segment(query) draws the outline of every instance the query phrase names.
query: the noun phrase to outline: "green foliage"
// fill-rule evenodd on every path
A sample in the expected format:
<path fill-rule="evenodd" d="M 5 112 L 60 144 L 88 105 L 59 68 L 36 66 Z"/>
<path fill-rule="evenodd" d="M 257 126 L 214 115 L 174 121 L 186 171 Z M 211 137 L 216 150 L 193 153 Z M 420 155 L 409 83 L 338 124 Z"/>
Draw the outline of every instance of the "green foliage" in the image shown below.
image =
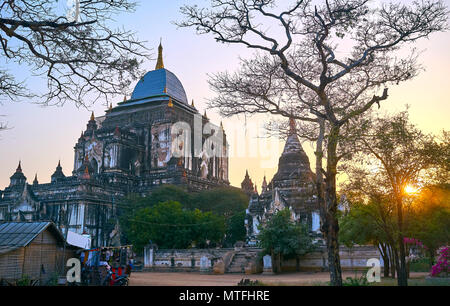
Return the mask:
<path fill-rule="evenodd" d="M 188 247 L 193 243 L 198 247 L 206 247 L 206 241 L 210 240 L 212 245 L 223 242 L 228 245 L 233 245 L 236 241 L 245 239 L 245 228 L 244 224 L 245 210 L 248 204 L 248 198 L 241 190 L 234 188 L 220 188 L 193 193 L 189 193 L 185 190 L 179 187 L 171 185 L 163 185 L 152 192 L 149 196 L 143 197 L 136 195 L 130 195 L 119 204 L 120 224 L 124 241 L 134 244 L 139 251 L 151 239 L 161 247 L 168 248 L 177 248 Z M 159 205 L 167 202 L 177 202 L 181 207 L 170 207 L 170 216 L 162 212 L 155 216 L 155 207 L 162 209 Z M 173 225 L 159 225 L 158 229 L 142 226 L 143 222 L 149 222 L 148 217 L 152 216 L 153 223 L 164 223 L 169 220 Z M 175 220 L 186 223 L 192 222 L 196 226 L 184 227 L 175 232 L 173 224 L 178 224 Z M 180 238 L 170 238 L 170 235 L 175 235 Z M 226 239 L 222 242 L 224 235 Z"/>
<path fill-rule="evenodd" d="M 262 286 L 264 285 L 261 281 L 257 280 L 245 279 L 241 279 L 237 285 L 238 286 Z"/>
<path fill-rule="evenodd" d="M 431 262 L 430 258 L 426 257 L 418 259 L 410 261 L 410 271 L 413 272 L 429 272 L 431 269 Z"/>
<path fill-rule="evenodd" d="M 238 212 L 234 214 L 234 215 L 227 219 L 226 228 L 226 236 L 224 241 L 224 245 L 225 244 L 229 246 L 233 246 L 235 242 L 240 241 L 245 241 L 246 231 L 244 224 L 246 214 L 244 209 L 244 211 Z"/>
<path fill-rule="evenodd" d="M 414 200 L 410 205 L 411 207 L 407 216 L 406 220 L 408 224 L 408 232 L 409 236 L 420 240 L 428 248 L 429 256 L 433 257 L 435 252 L 440 246 L 445 245 L 450 241 L 450 188 L 443 186 L 429 186 L 422 189 L 421 193 Z"/>
<path fill-rule="evenodd" d="M 361 277 L 357 278 L 358 277 L 352 278 L 353 277 L 348 277 L 344 280 L 343 281 L 343 286 L 369 286 L 369 284 L 368 282 L 365 274 L 364 273 Z"/>
<path fill-rule="evenodd" d="M 59 275 L 57 272 L 53 272 L 49 280 L 46 282 L 46 286 L 56 286 L 58 285 Z"/>
<path fill-rule="evenodd" d="M 245 210 L 248 206 L 248 196 L 240 190 L 236 188 L 225 187 L 202 191 L 194 194 L 192 196 L 191 208 L 195 208 L 205 212 L 211 212 L 219 216 L 223 216 L 226 221 L 226 237 L 223 243 L 229 246 L 233 246 L 235 242 L 245 239 L 246 231 L 244 224 Z"/>
<path fill-rule="evenodd" d="M 15 286 L 33 286 L 37 283 L 36 282 L 32 280 L 29 276 L 25 274 L 26 275 L 22 275 L 22 277 L 15 282 Z"/>
<path fill-rule="evenodd" d="M 240 190 L 236 188 L 225 187 L 223 188 L 218 188 L 199 192 L 192 195 L 192 199 L 191 208 L 197 208 L 203 211 L 210 211 L 215 213 L 218 215 L 222 215 L 226 217 L 229 217 L 235 214 L 243 211 L 247 208 L 249 199 L 247 195 Z"/>
<path fill-rule="evenodd" d="M 290 212 L 287 208 L 278 212 L 269 220 L 265 226 L 260 228 L 260 232 L 258 238 L 260 239 L 260 243 L 265 252 L 271 254 L 280 254 L 286 257 L 305 254 L 313 249 L 312 240 L 307 231 L 306 227 L 302 224 L 294 223 L 290 218 Z"/>
<path fill-rule="evenodd" d="M 134 208 L 151 207 L 159 203 L 170 201 L 175 201 L 183 204 L 183 207 L 190 207 L 191 201 L 191 195 L 185 190 L 177 186 L 171 185 L 163 185 L 153 190 L 151 194 L 145 197 L 140 196 L 135 194 L 130 195 L 123 201 L 126 205 Z"/>
<path fill-rule="evenodd" d="M 339 242 L 349 247 L 351 247 L 356 244 L 362 245 L 371 243 L 376 244 L 380 242 L 385 243 L 389 241 L 388 236 L 393 237 L 392 233 L 395 231 L 396 227 L 395 221 L 391 213 L 392 210 L 389 204 L 390 203 L 371 198 L 368 203 L 361 203 L 357 202 L 351 204 L 350 211 L 345 215 L 341 216 L 339 221 L 340 229 Z"/>
<path fill-rule="evenodd" d="M 192 231 L 191 238 L 197 247 L 202 248 L 213 246 L 220 243 L 224 237 L 225 231 L 225 221 L 224 217 L 215 214 L 211 212 L 203 212 L 196 208 L 193 212 L 187 212 L 193 214 L 193 221 L 196 226 L 192 226 Z"/>
<path fill-rule="evenodd" d="M 191 195 L 184 189 L 177 186 L 171 185 L 163 185 L 152 192 L 148 198 L 149 200 L 148 204 L 151 206 L 164 202 L 169 201 L 174 201 L 182 203 L 183 207 L 188 208 L 191 206 Z"/>
<path fill-rule="evenodd" d="M 149 207 L 141 208 L 136 211 L 132 219 L 128 220 L 128 227 L 124 228 L 129 241 L 134 245 L 136 249 L 140 250 L 151 241 L 163 249 L 180 248 L 189 248 L 193 242 L 198 246 L 205 246 L 208 239 L 212 244 L 217 243 L 222 239 L 225 231 L 224 218 L 208 212 L 204 213 L 199 210 L 185 210 L 179 202 L 172 201 L 168 201 Z"/>

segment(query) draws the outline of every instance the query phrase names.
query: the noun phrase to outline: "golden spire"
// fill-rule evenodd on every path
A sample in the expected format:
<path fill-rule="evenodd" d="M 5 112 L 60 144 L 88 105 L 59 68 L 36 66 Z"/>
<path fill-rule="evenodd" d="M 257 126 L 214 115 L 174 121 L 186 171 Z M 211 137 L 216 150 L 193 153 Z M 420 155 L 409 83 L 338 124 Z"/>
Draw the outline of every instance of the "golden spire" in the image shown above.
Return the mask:
<path fill-rule="evenodd" d="M 127 99 L 126 95 L 125 94 L 123 101 L 124 103 Z"/>
<path fill-rule="evenodd" d="M 163 93 L 167 93 L 167 86 L 165 86 L 163 92 Z"/>
<path fill-rule="evenodd" d="M 192 101 L 191 106 L 194 107 L 195 107 L 194 104 L 194 99 L 192 99 Z"/>
<path fill-rule="evenodd" d="M 109 110 L 110 112 L 112 109 L 112 103 L 110 103 Z"/>
<path fill-rule="evenodd" d="M 94 112 L 92 111 L 90 119 L 91 121 L 95 120 Z"/>
<path fill-rule="evenodd" d="M 155 70 L 162 69 L 164 68 L 163 59 L 162 53 L 163 49 L 161 42 L 160 43 L 160 44 L 158 48 L 158 56 L 157 63 L 155 69 Z"/>
<path fill-rule="evenodd" d="M 171 108 L 173 107 L 173 103 L 171 97 L 169 97 L 168 107 L 172 107 Z"/>

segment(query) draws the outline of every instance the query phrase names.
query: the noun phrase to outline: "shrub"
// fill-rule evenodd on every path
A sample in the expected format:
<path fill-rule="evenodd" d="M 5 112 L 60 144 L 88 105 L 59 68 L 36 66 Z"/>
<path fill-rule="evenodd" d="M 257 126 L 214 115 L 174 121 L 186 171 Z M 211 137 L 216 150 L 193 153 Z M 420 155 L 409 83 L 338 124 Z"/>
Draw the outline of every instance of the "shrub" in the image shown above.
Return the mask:
<path fill-rule="evenodd" d="M 430 258 L 426 257 L 424 257 L 420 258 L 411 260 L 410 265 L 410 271 L 413 272 L 426 272 L 430 271 L 430 266 L 431 266 L 430 262 Z"/>
<path fill-rule="evenodd" d="M 361 277 L 357 278 L 358 277 L 353 278 L 351 277 L 347 277 L 346 280 L 343 281 L 343 286 L 369 286 L 369 284 L 367 280 L 366 275 L 362 275 Z"/>
<path fill-rule="evenodd" d="M 32 286 L 36 284 L 36 282 L 31 279 L 28 275 L 23 275 L 22 277 L 15 282 L 15 286 Z"/>
<path fill-rule="evenodd" d="M 431 276 L 436 277 L 447 277 L 448 273 L 448 262 L 449 252 L 449 248 L 448 246 L 443 248 L 439 251 L 439 257 L 436 264 L 432 267 L 431 274 Z"/>
<path fill-rule="evenodd" d="M 238 284 L 238 286 L 261 286 L 264 284 L 258 280 L 252 281 L 254 280 L 246 279 L 241 279 L 241 280 Z"/>

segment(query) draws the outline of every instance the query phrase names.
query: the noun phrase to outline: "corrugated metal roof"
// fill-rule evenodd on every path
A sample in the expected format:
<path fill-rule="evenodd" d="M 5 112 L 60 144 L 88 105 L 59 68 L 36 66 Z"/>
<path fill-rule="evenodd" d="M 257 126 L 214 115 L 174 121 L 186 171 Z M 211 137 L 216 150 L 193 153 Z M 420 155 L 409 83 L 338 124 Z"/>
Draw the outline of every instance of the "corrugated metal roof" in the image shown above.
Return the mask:
<path fill-rule="evenodd" d="M 56 227 L 52 222 L 5 222 L 0 224 L 0 253 L 5 253 L 13 250 L 20 247 L 24 247 L 27 245 L 43 231 L 48 227 L 51 226 L 53 231 L 54 229 L 57 234 L 58 238 L 64 242 L 64 238 Z"/>

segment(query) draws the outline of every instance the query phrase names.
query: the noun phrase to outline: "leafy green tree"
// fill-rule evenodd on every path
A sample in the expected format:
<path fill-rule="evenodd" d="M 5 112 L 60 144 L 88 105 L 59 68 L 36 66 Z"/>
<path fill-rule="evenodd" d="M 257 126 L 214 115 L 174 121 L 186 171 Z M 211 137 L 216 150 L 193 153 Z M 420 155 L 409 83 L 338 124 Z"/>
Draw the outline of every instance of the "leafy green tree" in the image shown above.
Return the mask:
<path fill-rule="evenodd" d="M 248 205 L 248 198 L 243 192 L 236 188 L 227 187 L 201 191 L 196 193 L 189 193 L 185 189 L 172 185 L 164 185 L 152 191 L 150 195 L 144 197 L 134 194 L 127 197 L 118 204 L 118 208 L 120 217 L 120 223 L 122 230 L 122 239 L 131 243 L 137 242 L 139 245 L 148 243 L 148 237 L 142 235 L 142 239 L 138 239 L 133 235 L 137 216 L 145 216 L 155 210 L 150 209 L 157 206 L 161 203 L 170 202 L 178 202 L 185 214 L 191 214 L 194 221 L 201 224 L 194 225 L 189 235 L 191 239 L 188 245 L 189 246 L 193 243 L 198 247 L 206 247 L 224 243 L 228 245 L 233 245 L 236 241 L 244 239 L 246 233 L 244 223 L 245 210 Z M 165 237 L 163 231 L 153 233 L 152 237 L 156 237 L 160 234 Z M 186 243 L 181 243 L 181 245 L 186 245 Z"/>
<path fill-rule="evenodd" d="M 244 211 L 248 206 L 249 199 L 247 195 L 237 188 L 229 187 L 224 187 L 222 188 L 217 188 L 209 190 L 202 191 L 194 194 L 192 196 L 191 208 L 197 208 L 203 211 L 210 211 L 223 216 L 227 218 L 237 213 Z"/>
<path fill-rule="evenodd" d="M 430 186 L 424 187 L 411 204 L 412 207 L 411 212 L 407 217 L 409 226 L 408 228 L 409 236 L 420 240 L 424 245 L 427 256 L 430 260 L 430 268 L 434 263 L 434 259 L 436 252 L 441 246 L 449 244 L 450 240 L 450 185 L 445 186 Z"/>
<path fill-rule="evenodd" d="M 191 204 L 191 195 L 184 189 L 180 187 L 173 185 L 162 185 L 162 186 L 154 190 L 150 195 L 145 198 L 148 198 L 146 204 L 152 206 L 162 202 L 170 201 L 174 201 L 178 202 L 182 204 L 184 208 L 189 208 Z"/>
<path fill-rule="evenodd" d="M 393 207 L 385 198 L 372 196 L 367 203 L 359 202 L 355 202 L 351 203 L 349 211 L 341 217 L 339 221 L 340 227 L 340 242 L 348 247 L 352 247 L 356 244 L 360 245 L 371 244 L 378 247 L 384 262 L 384 276 L 388 277 L 391 270 L 395 277 L 395 269 L 391 264 L 394 260 L 393 256 L 395 248 L 395 234 L 396 226 L 393 214 Z"/>
<path fill-rule="evenodd" d="M 179 202 L 171 201 L 159 203 L 151 207 L 147 207 L 138 209 L 129 220 L 128 227 L 123 228 L 130 242 L 134 245 L 137 250 L 142 250 L 144 246 L 148 244 L 150 240 L 158 245 L 159 248 L 167 249 L 178 248 L 189 248 L 193 243 L 203 245 L 207 245 L 207 239 L 212 244 L 218 243 L 223 237 L 225 231 L 223 218 L 215 215 L 209 212 L 205 213 L 198 210 L 184 210 L 182 206 Z"/>
<path fill-rule="evenodd" d="M 290 213 L 289 209 L 284 209 L 284 210 L 277 212 L 265 225 L 260 227 L 260 232 L 258 236 L 261 246 L 265 252 L 271 254 L 274 264 L 274 268 L 275 272 L 281 272 L 281 259 L 302 255 L 313 250 L 312 238 L 310 237 L 306 228 L 303 224 L 293 222 L 290 217 Z"/>
<path fill-rule="evenodd" d="M 378 195 L 368 189 L 367 182 L 364 183 L 366 195 L 370 198 L 365 203 L 355 195 L 357 191 L 354 184 L 353 195 L 349 198 L 351 202 L 350 209 L 340 220 L 340 242 L 350 247 L 356 244 L 372 244 L 378 247 L 384 262 L 384 276 L 389 277 L 389 270 L 395 278 L 396 262 L 398 254 L 396 203 L 391 196 Z M 403 236 L 417 239 L 423 243 L 425 253 L 430 260 L 429 264 L 431 268 L 436 250 L 443 245 L 447 245 L 450 240 L 450 190 L 441 186 L 426 186 L 416 195 L 409 197 L 409 203 L 405 200 L 405 207 Z M 369 177 L 368 181 L 373 181 L 375 186 L 375 180 Z M 359 184 L 364 182 L 358 178 Z"/>
<path fill-rule="evenodd" d="M 375 118 L 367 122 L 366 129 L 363 136 L 357 142 L 361 154 L 355 159 L 364 162 L 372 169 L 377 168 L 377 176 L 382 177 L 386 192 L 392 196 L 392 201 L 395 205 L 395 212 L 397 224 L 396 238 L 398 246 L 398 256 L 396 264 L 398 271 L 398 285 L 407 286 L 406 248 L 403 241 L 407 228 L 405 221 L 405 201 L 408 195 L 408 188 L 418 183 L 422 173 L 428 169 L 438 166 L 442 163 L 441 155 L 443 148 L 437 144 L 434 136 L 425 134 L 409 122 L 409 115 L 406 111 L 395 115 Z"/>
<path fill-rule="evenodd" d="M 245 210 L 244 211 L 238 212 L 226 220 L 227 221 L 226 226 L 226 235 L 224 243 L 229 246 L 233 246 L 237 241 L 244 241 L 246 236 L 246 230 L 244 225 L 246 213 Z"/>
<path fill-rule="evenodd" d="M 192 240 L 196 247 L 202 248 L 206 248 L 215 246 L 220 245 L 224 237 L 225 231 L 225 221 L 224 217 L 215 214 L 211 212 L 203 212 L 198 209 L 194 209 L 196 210 L 192 211 L 194 221 L 196 225 L 192 227 Z"/>
<path fill-rule="evenodd" d="M 154 190 L 150 195 L 144 197 L 137 194 L 131 194 L 119 202 L 118 206 L 117 208 L 121 227 L 125 229 L 129 228 L 131 226 L 130 221 L 140 208 L 152 207 L 160 203 L 168 201 L 175 201 L 181 203 L 185 208 L 190 202 L 190 195 L 182 188 L 172 185 L 163 185 Z M 127 231 L 123 231 L 122 240 L 127 241 L 129 240 L 126 234 Z"/>
<path fill-rule="evenodd" d="M 399 285 L 407 285 L 408 266 L 406 262 L 406 257 L 408 250 L 404 242 L 404 237 L 417 237 L 410 225 L 421 218 L 415 211 L 415 207 L 411 203 L 418 200 L 418 195 L 411 191 L 413 187 L 431 182 L 442 182 L 443 174 L 448 167 L 445 156 L 449 146 L 444 134 L 444 141 L 437 142 L 435 136 L 422 133 L 418 128 L 409 122 L 408 112 L 404 111 L 395 115 L 382 117 L 370 117 L 360 123 L 359 132 L 361 136 L 355 139 L 353 150 L 358 153 L 353 154 L 353 159 L 342 167 L 348 176 L 348 180 L 342 187 L 342 192 L 347 194 L 352 203 L 361 203 L 365 205 L 352 207 L 354 212 L 348 216 L 346 222 L 354 221 L 352 225 L 360 228 L 362 233 L 373 226 L 371 235 L 377 234 L 379 239 L 374 239 L 374 244 L 380 247 L 385 246 L 391 256 L 391 267 L 396 269 Z M 356 212 L 365 215 L 369 224 L 362 223 L 365 219 L 360 216 L 352 218 Z M 351 234 L 354 230 L 344 224 L 345 235 Z M 427 224 L 427 220 L 421 220 L 421 224 Z M 384 250 L 379 249 L 383 256 Z"/>
<path fill-rule="evenodd" d="M 226 221 L 226 236 L 224 242 L 227 246 L 233 246 L 237 241 L 241 241 L 245 239 L 246 231 L 244 223 L 245 215 L 245 210 L 248 206 L 249 201 L 248 196 L 239 189 L 231 187 L 225 187 L 223 188 L 218 188 L 202 191 L 192 195 L 191 208 L 195 208 L 205 212 L 211 212 L 219 216 L 223 216 Z"/>

